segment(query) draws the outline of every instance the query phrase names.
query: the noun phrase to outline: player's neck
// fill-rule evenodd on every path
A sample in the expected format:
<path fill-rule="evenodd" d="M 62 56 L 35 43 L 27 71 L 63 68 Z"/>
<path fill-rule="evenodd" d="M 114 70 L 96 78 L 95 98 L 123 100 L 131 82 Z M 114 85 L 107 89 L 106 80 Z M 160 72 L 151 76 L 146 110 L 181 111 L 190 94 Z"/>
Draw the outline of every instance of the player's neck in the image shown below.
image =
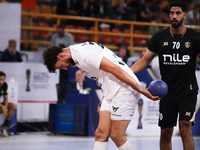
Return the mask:
<path fill-rule="evenodd" d="M 183 25 L 178 28 L 176 28 L 170 27 L 170 32 L 173 34 L 182 34 L 183 35 L 185 33 L 186 29 L 187 28 Z"/>

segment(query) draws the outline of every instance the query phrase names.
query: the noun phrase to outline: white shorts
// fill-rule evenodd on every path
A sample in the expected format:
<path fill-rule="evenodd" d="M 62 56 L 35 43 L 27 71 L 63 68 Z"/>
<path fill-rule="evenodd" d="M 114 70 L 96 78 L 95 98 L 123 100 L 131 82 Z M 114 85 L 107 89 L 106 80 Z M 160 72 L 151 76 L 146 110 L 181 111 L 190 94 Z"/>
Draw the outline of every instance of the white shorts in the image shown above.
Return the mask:
<path fill-rule="evenodd" d="M 119 90 L 115 95 L 111 101 L 105 98 L 103 100 L 101 106 L 100 111 L 110 111 L 111 113 L 111 120 L 131 120 L 132 117 L 134 113 L 135 109 L 136 106 L 140 97 L 140 94 L 132 89 L 131 87 L 127 86 L 122 86 Z"/>

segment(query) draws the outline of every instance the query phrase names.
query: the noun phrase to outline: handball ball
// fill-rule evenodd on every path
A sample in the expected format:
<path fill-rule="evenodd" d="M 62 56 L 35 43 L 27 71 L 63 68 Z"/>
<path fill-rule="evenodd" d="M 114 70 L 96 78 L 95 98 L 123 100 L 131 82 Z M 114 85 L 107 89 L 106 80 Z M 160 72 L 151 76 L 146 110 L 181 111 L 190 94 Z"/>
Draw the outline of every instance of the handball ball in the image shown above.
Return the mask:
<path fill-rule="evenodd" d="M 148 91 L 154 96 L 160 96 L 158 97 L 162 98 L 166 95 L 168 91 L 168 87 L 166 83 L 164 81 L 160 80 L 155 80 L 151 82 L 148 87 Z"/>

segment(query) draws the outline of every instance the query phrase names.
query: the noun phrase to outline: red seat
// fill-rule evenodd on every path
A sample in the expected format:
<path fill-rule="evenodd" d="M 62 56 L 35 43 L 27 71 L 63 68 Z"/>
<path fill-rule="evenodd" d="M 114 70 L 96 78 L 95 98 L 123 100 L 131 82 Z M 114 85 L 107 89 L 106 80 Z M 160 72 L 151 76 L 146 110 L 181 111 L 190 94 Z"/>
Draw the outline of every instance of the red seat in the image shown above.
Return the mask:
<path fill-rule="evenodd" d="M 75 29 L 77 28 L 73 25 L 69 24 L 65 26 L 65 29 Z M 76 39 L 76 34 L 74 33 L 70 33 L 72 34 L 74 39 Z"/>
<path fill-rule="evenodd" d="M 49 31 L 41 31 L 40 30 L 39 35 L 41 38 L 50 39 L 51 37 L 51 35 Z M 50 26 L 46 23 L 40 22 L 39 25 L 39 27 L 48 28 L 50 28 Z"/>
<path fill-rule="evenodd" d="M 148 44 L 147 40 L 142 38 L 135 38 L 134 42 L 134 46 L 135 45 L 147 46 Z M 139 30 L 135 30 L 135 34 L 144 34 L 143 31 Z"/>
<path fill-rule="evenodd" d="M 107 35 L 102 35 L 99 40 L 101 42 L 110 43 L 111 41 L 111 36 Z M 101 31 L 104 32 L 110 32 L 110 29 L 108 28 L 102 28 Z"/>
<path fill-rule="evenodd" d="M 121 36 L 112 36 L 112 43 L 118 43 L 118 44 L 122 43 L 122 41 Z M 121 31 L 119 29 L 115 28 L 111 30 L 113 31 L 111 32 L 116 33 L 121 33 Z"/>
<path fill-rule="evenodd" d="M 39 34 L 37 30 L 32 30 L 32 34 L 33 38 L 37 38 L 35 39 L 39 38 Z M 32 26 L 35 27 L 37 27 L 37 24 L 34 22 L 32 22 Z"/>
<path fill-rule="evenodd" d="M 88 41 L 92 42 L 95 41 L 95 35 L 94 34 L 90 34 L 88 40 Z M 94 31 L 94 27 L 90 27 L 89 31 L 90 29 L 90 31 Z"/>
<path fill-rule="evenodd" d="M 123 43 L 126 44 L 130 44 L 130 37 L 124 37 Z M 125 29 L 124 32 L 125 33 L 127 34 L 130 33 L 130 29 Z"/>
<path fill-rule="evenodd" d="M 87 39 L 88 39 L 86 34 L 82 33 L 77 33 L 76 39 L 74 40 L 79 41 L 87 41 Z M 86 31 L 86 28 L 82 26 L 79 26 L 75 29 Z"/>

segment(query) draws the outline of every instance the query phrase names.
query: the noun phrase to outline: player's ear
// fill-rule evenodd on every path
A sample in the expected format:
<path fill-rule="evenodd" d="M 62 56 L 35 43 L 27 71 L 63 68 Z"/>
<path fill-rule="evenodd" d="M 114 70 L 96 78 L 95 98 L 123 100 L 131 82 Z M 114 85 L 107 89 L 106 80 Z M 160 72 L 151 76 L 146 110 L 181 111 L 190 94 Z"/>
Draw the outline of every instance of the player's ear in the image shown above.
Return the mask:
<path fill-rule="evenodd" d="M 184 19 L 188 18 L 187 17 L 187 13 L 184 13 Z"/>
<path fill-rule="evenodd" d="M 64 53 L 59 53 L 57 56 L 58 59 L 62 59 L 65 58 L 65 57 Z"/>

